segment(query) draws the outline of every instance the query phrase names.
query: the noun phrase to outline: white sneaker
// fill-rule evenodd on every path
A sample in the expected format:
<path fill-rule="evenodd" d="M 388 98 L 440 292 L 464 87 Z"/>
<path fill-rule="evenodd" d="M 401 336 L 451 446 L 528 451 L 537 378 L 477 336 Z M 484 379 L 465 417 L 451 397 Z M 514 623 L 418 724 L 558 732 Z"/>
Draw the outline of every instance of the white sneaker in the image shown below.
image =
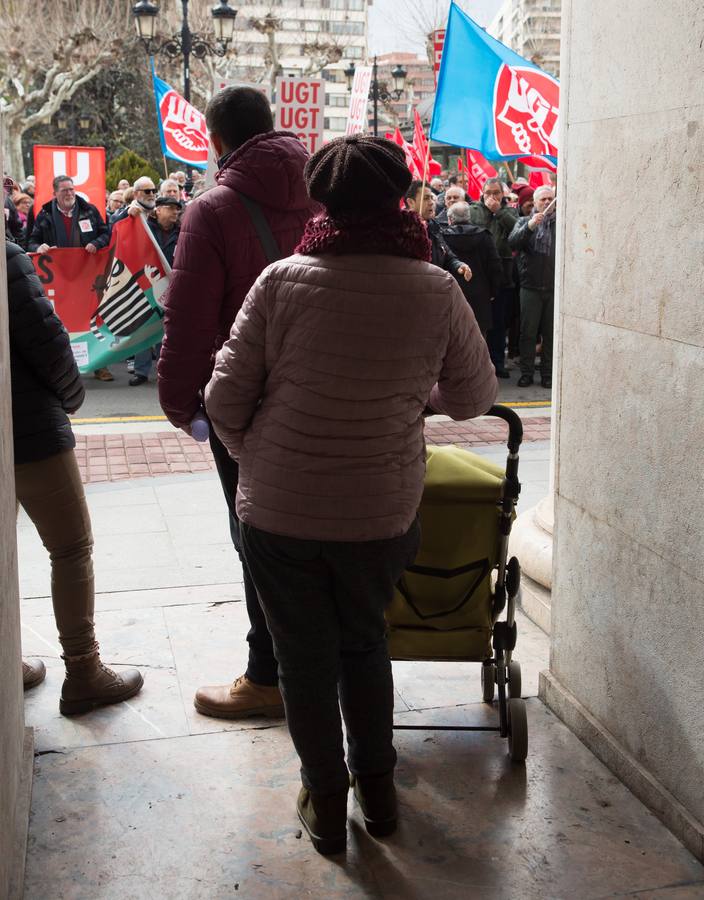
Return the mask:
<path fill-rule="evenodd" d="M 130 374 L 134 374 L 134 358 L 131 358 L 127 360 L 127 372 Z"/>

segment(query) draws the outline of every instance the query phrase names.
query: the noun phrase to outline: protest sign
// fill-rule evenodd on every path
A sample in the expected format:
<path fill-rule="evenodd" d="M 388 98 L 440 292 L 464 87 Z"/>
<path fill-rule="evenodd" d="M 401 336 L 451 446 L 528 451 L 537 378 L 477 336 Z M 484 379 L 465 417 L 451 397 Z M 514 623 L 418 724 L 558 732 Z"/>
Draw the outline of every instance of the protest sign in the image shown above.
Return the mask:
<path fill-rule="evenodd" d="M 445 39 L 445 29 L 438 29 L 433 32 L 434 67 L 435 81 L 436 88 L 437 87 L 438 75 L 440 70 L 442 55 Z"/>
<path fill-rule="evenodd" d="M 276 83 L 276 115 L 275 126 L 277 130 L 294 132 L 312 155 L 323 145 L 325 95 L 324 82 L 320 79 L 293 78 L 279 77 Z"/>
<path fill-rule="evenodd" d="M 152 346 L 160 341 L 163 334 L 161 298 L 168 284 L 170 268 L 143 218 L 129 216 L 114 225 L 110 245 L 94 254 L 87 253 L 84 248 L 55 248 L 44 254 L 30 254 L 45 293 L 69 333 L 75 358 L 82 372 L 89 372 L 124 359 Z"/>
<path fill-rule="evenodd" d="M 72 179 L 77 194 L 95 206 L 105 216 L 105 149 L 101 147 L 87 147 L 34 145 L 33 152 L 35 183 L 34 213 L 36 217 L 44 204 L 53 198 L 54 194 L 52 182 L 56 176 L 64 175 Z"/>
<path fill-rule="evenodd" d="M 348 118 L 345 134 L 350 135 L 362 132 L 366 133 L 368 129 L 368 100 L 372 74 L 372 69 L 368 66 L 360 66 L 356 68 L 351 94 Z"/>

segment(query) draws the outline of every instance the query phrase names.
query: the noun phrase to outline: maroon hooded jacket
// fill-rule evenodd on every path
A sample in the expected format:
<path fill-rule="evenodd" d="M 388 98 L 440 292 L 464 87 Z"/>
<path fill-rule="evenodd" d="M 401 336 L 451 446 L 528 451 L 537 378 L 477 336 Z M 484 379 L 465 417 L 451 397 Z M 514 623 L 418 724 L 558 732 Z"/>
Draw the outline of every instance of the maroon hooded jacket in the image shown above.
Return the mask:
<path fill-rule="evenodd" d="M 216 353 L 228 337 L 235 318 L 249 290 L 268 263 L 254 227 L 236 192 L 241 192 L 259 203 L 275 237 L 283 257 L 291 256 L 302 235 L 305 223 L 318 210 L 307 194 L 302 174 L 309 154 L 295 135 L 285 132 L 268 132 L 254 137 L 232 153 L 216 176 L 217 186 L 203 194 L 189 205 L 183 218 L 170 284 L 165 295 L 164 337 L 158 368 L 159 399 L 166 416 L 177 427 L 187 427 L 202 404 L 201 391 L 210 379 Z"/>

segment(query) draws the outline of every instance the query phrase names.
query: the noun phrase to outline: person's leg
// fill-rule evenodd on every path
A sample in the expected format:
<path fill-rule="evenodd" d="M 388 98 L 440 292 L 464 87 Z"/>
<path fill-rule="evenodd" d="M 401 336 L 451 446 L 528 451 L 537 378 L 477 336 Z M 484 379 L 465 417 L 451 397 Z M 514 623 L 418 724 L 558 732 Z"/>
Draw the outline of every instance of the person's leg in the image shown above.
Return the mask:
<path fill-rule="evenodd" d="M 340 663 L 340 637 L 331 574 L 322 556 L 321 543 L 273 535 L 242 523 L 241 528 L 244 554 L 253 576 L 273 639 L 289 731 L 300 758 L 302 783 L 310 791 L 320 795 L 329 795 L 348 790 L 348 772 L 345 764 L 337 687 Z"/>
<path fill-rule="evenodd" d="M 528 376 L 532 378 L 535 370 L 536 343 L 540 324 L 542 303 L 539 292 L 526 288 L 521 288 L 520 296 L 521 314 L 520 337 L 520 366 L 522 376 Z"/>
<path fill-rule="evenodd" d="M 101 665 L 94 629 L 94 581 L 92 555 L 93 542 L 90 519 L 75 454 L 72 449 L 40 461 L 14 466 L 17 499 L 32 520 L 51 558 L 51 588 L 54 613 L 67 671 L 59 709 L 66 715 L 84 712 L 99 706 L 124 700 L 138 692 L 144 680 L 136 669 L 125 670 L 119 675 Z"/>
<path fill-rule="evenodd" d="M 147 380 L 152 370 L 152 348 L 148 348 L 136 354 L 134 358 L 134 375 Z"/>
<path fill-rule="evenodd" d="M 228 509 L 230 532 L 234 547 L 241 559 L 245 597 L 250 626 L 247 638 L 249 649 L 249 655 L 246 678 L 254 684 L 270 687 L 276 686 L 278 682 L 277 665 L 270 633 L 267 624 L 247 562 L 241 550 L 239 522 L 236 515 L 235 502 L 239 471 L 237 463 L 230 457 L 225 447 L 211 428 L 210 437 L 210 444 Z"/>
<path fill-rule="evenodd" d="M 393 539 L 359 543 L 330 543 L 325 545 L 324 558 L 329 560 L 334 573 L 335 602 L 341 630 L 340 699 L 347 732 L 349 769 L 356 776 L 378 775 L 391 771 L 395 766 L 396 755 L 393 746 L 393 679 L 386 638 L 385 609 L 391 601 L 395 587 L 404 570 L 415 560 L 420 542 L 420 528 L 417 519 L 406 534 Z"/>
<path fill-rule="evenodd" d="M 507 289 L 501 288 L 497 293 L 491 305 L 492 309 L 492 324 L 487 333 L 487 339 L 491 360 L 495 367 L 497 373 L 505 371 L 505 358 L 506 328 L 505 324 Z"/>
<path fill-rule="evenodd" d="M 539 325 L 539 330 L 542 336 L 541 367 L 541 374 L 543 379 L 551 379 L 552 373 L 553 338 L 554 316 L 554 291 L 544 291 L 542 294 L 542 304 L 541 317 Z"/>

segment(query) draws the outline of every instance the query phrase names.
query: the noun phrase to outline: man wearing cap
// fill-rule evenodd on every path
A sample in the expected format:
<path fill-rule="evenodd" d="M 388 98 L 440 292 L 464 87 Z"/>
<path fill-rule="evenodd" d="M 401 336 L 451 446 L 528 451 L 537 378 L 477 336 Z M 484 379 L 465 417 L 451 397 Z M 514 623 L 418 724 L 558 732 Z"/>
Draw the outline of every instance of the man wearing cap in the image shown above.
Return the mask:
<path fill-rule="evenodd" d="M 183 205 L 181 201 L 173 197 L 167 196 L 159 196 L 155 202 L 154 216 L 147 216 L 146 222 L 154 238 L 171 268 L 173 266 L 174 256 L 180 231 L 179 224 L 179 218 Z M 148 348 L 136 354 L 134 360 L 134 373 L 129 382 L 129 386 L 138 386 L 147 382 L 151 372 L 153 359 L 158 360 L 161 348 L 161 342 L 154 347 Z"/>

